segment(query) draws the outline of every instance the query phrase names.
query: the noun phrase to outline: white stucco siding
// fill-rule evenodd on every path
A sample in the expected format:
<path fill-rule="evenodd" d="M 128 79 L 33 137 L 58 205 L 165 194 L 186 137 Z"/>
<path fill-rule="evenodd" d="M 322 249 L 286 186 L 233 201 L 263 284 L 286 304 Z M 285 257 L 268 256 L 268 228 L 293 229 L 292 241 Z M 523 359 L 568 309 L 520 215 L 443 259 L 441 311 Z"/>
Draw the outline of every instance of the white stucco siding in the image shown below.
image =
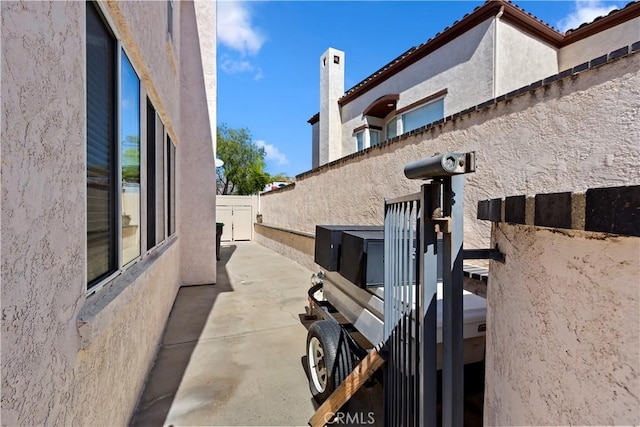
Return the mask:
<path fill-rule="evenodd" d="M 179 76 L 180 56 L 180 11 L 179 2 L 174 2 L 173 11 L 173 38 L 169 37 L 167 30 L 168 20 L 168 2 L 109 2 L 105 8 L 116 26 L 127 54 L 148 92 L 151 100 L 172 137 L 178 144 L 180 139 L 180 105 L 178 101 L 180 94 L 180 81 Z"/>
<path fill-rule="evenodd" d="M 640 121 L 638 115 L 640 108 L 640 55 L 636 55 L 597 68 L 456 120 L 406 139 L 368 152 L 325 169 L 297 178 L 295 189 L 266 195 L 260 199 L 264 223 L 314 234 L 316 224 L 383 224 L 384 197 L 396 197 L 418 191 L 420 182 L 408 180 L 403 176 L 403 168 L 408 163 L 440 152 L 476 150 L 478 156 L 477 171 L 467 176 L 465 194 L 465 246 L 488 247 L 490 226 L 485 222 L 476 220 L 476 207 L 479 200 L 513 195 L 582 190 L 592 187 L 640 184 L 637 165 L 640 160 Z"/>
<path fill-rule="evenodd" d="M 378 85 L 342 107 L 343 135 L 343 156 L 356 151 L 352 130 L 366 122 L 361 113 L 374 101 L 380 97 L 389 94 L 400 94 L 396 109 L 402 108 L 443 89 L 449 89 L 444 101 L 444 115 L 449 115 L 492 98 L 493 40 L 493 33 L 494 18 L 490 18 Z"/>
<path fill-rule="evenodd" d="M 84 3 L 76 2 L 1 2 L 2 120 L 2 148 L 1 295 L 2 317 L 1 347 L 2 351 L 2 425 L 37 425 L 70 423 L 69 410 L 66 406 L 72 383 L 78 345 L 75 319 L 82 305 L 86 286 L 85 181 L 85 150 Z"/>
<path fill-rule="evenodd" d="M 85 2 L 1 2 L 2 148 L 1 294 L 2 322 L 2 425 L 127 425 L 151 364 L 178 288 L 187 277 L 207 284 L 215 281 L 215 199 L 213 185 L 193 194 L 200 201 L 182 210 L 206 211 L 210 214 L 187 218 L 192 229 L 178 229 L 178 238 L 167 242 L 92 295 L 86 297 L 86 163 Z M 214 182 L 213 152 L 200 57 L 176 59 L 176 73 L 167 57 L 166 2 L 113 2 L 102 4 L 144 86 L 178 143 L 177 179 L 197 184 L 196 176 Z M 187 56 L 197 52 L 198 38 L 189 33 L 190 41 L 180 39 L 180 20 L 196 32 L 192 2 L 174 2 L 174 46 L 186 46 Z M 199 238 L 203 243 L 190 249 L 191 263 L 181 262 L 185 245 Z M 189 17 L 181 17 L 177 7 L 191 11 Z M 189 118 L 182 130 L 179 124 L 183 115 Z M 178 225 L 183 221 L 177 202 Z M 181 276 L 186 267 L 190 275 Z M 190 106 L 182 109 L 181 100 Z"/>
<path fill-rule="evenodd" d="M 506 255 L 506 263 L 491 263 L 487 301 L 487 339 L 484 424 L 489 425 L 637 425 L 640 421 L 638 397 L 640 393 L 640 319 L 638 283 L 640 238 L 571 230 L 549 229 L 501 223 L 495 226 L 492 239 Z"/>
<path fill-rule="evenodd" d="M 208 1 L 194 1 L 195 12 L 203 71 L 208 113 L 209 117 L 211 135 L 213 140 L 214 152 L 216 152 L 217 114 L 217 78 L 216 55 L 217 50 L 216 41 L 216 27 L 217 3 Z M 180 9 L 176 4 L 176 9 Z"/>
<path fill-rule="evenodd" d="M 496 97 L 558 73 L 557 49 L 524 32 L 505 21 L 499 20 L 497 26 L 495 93 L 492 97 Z"/>
<path fill-rule="evenodd" d="M 566 46 L 560 49 L 558 58 L 559 70 L 562 71 L 596 58 L 622 47 L 630 45 L 640 40 L 640 16 L 612 28 L 605 30 Z"/>
<path fill-rule="evenodd" d="M 215 85 L 215 66 L 209 62 L 203 69 L 202 60 L 215 62 L 215 31 L 216 13 L 215 4 L 201 5 L 196 9 L 193 1 L 184 1 L 175 3 L 181 10 L 182 30 L 180 42 L 182 55 L 180 67 L 181 94 L 180 98 L 183 143 L 177 148 L 180 179 L 176 187 L 178 192 L 176 204 L 180 206 L 180 218 L 178 231 L 182 246 L 181 259 L 182 284 L 188 285 L 216 283 L 216 219 L 215 215 L 216 197 L 215 186 L 216 178 L 215 155 L 214 148 L 215 134 L 211 136 L 211 130 L 215 125 L 210 122 L 216 120 L 215 113 L 215 91 L 211 91 L 211 85 Z M 207 25 L 211 27 L 204 31 L 202 41 L 199 36 L 199 29 Z"/>

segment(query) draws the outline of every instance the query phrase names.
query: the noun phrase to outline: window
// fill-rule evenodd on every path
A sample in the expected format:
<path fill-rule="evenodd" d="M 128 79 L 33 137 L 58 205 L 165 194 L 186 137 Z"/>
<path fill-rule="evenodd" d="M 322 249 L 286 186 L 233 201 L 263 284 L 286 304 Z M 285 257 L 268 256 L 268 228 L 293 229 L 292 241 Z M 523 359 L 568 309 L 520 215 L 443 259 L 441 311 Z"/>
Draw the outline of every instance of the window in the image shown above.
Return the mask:
<path fill-rule="evenodd" d="M 175 147 L 164 131 L 164 126 L 151 102 L 147 99 L 146 133 L 143 140 L 141 121 L 142 84 L 115 34 L 107 24 L 99 6 L 93 2 L 86 2 L 86 52 L 87 196 L 87 290 L 94 291 L 143 255 L 142 248 L 145 237 L 147 251 L 163 241 L 167 234 L 164 226 L 168 224 L 170 235 L 175 231 Z M 147 207 L 146 229 L 142 228 L 141 210 L 144 199 Z M 147 170 L 145 176 L 141 176 L 141 158 L 146 158 Z"/>
<path fill-rule="evenodd" d="M 163 123 L 149 99 L 147 99 L 147 201 L 147 250 L 151 250 L 155 246 L 163 241 L 165 237 L 165 224 L 164 169 L 165 131 Z"/>
<path fill-rule="evenodd" d="M 161 243 L 165 238 L 165 200 L 164 161 L 165 137 L 164 133 L 165 131 L 164 126 L 159 116 L 156 113 L 156 176 L 155 180 L 156 184 L 156 244 Z"/>
<path fill-rule="evenodd" d="M 147 124 L 146 129 L 147 133 L 146 150 L 147 161 L 146 176 L 147 225 L 147 250 L 152 249 L 156 243 L 156 153 L 156 138 L 155 134 L 156 126 L 156 111 L 148 98 L 147 101 Z"/>
<path fill-rule="evenodd" d="M 359 151 L 363 150 L 364 148 L 364 131 L 360 131 L 356 133 L 356 150 Z"/>
<path fill-rule="evenodd" d="M 115 37 L 105 24 L 95 4 L 88 2 L 86 13 L 86 64 L 87 86 L 86 90 L 87 126 L 87 280 L 90 287 L 110 274 L 116 269 L 118 264 L 117 239 L 117 169 L 116 135 L 117 97 L 117 45 Z"/>
<path fill-rule="evenodd" d="M 371 147 L 378 145 L 380 142 L 380 140 L 379 131 L 370 129 L 369 128 L 370 146 Z"/>
<path fill-rule="evenodd" d="M 398 118 L 394 117 L 386 124 L 386 139 L 390 139 L 395 137 L 396 135 L 397 137 L 397 119 Z"/>
<path fill-rule="evenodd" d="M 167 9 L 168 13 L 167 30 L 168 33 L 170 38 L 172 38 L 173 32 L 173 0 L 167 0 Z"/>
<path fill-rule="evenodd" d="M 141 217 L 140 212 L 141 203 L 140 184 L 140 83 L 139 79 L 126 55 L 122 51 L 121 56 L 121 106 L 120 110 L 121 126 L 121 175 L 122 179 L 121 190 L 122 222 L 121 226 L 122 240 L 122 263 L 125 265 L 139 256 L 141 243 L 140 238 Z"/>
<path fill-rule="evenodd" d="M 444 98 L 440 99 L 417 108 L 406 113 L 402 114 L 402 132 L 405 133 L 421 127 L 441 119 L 444 117 Z"/>
<path fill-rule="evenodd" d="M 170 137 L 167 134 L 167 184 L 168 190 L 167 198 L 168 236 L 175 234 L 175 199 L 176 195 L 175 188 L 175 147 Z"/>

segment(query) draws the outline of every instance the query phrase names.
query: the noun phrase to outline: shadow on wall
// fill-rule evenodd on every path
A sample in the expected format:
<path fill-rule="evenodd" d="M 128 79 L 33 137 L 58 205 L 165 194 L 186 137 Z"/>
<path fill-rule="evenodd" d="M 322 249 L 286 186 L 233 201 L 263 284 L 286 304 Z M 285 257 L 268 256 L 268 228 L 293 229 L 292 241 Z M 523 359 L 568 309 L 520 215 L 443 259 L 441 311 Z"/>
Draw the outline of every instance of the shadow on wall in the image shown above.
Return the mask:
<path fill-rule="evenodd" d="M 164 425 L 192 355 L 212 310 L 220 293 L 233 291 L 227 272 L 226 265 L 236 248 L 235 244 L 221 247 L 220 260 L 217 264 L 217 280 L 215 285 L 183 286 L 179 290 L 165 328 L 161 344 L 152 369 L 147 379 L 147 383 L 130 424 L 132 426 Z"/>

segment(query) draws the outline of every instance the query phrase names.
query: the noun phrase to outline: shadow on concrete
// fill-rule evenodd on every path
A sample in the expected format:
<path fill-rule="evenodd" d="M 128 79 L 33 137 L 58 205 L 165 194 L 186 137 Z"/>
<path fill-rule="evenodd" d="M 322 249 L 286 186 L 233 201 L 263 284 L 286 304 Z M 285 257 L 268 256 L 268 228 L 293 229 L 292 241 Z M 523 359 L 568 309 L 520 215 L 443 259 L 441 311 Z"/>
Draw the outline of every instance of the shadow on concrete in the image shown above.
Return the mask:
<path fill-rule="evenodd" d="M 215 284 L 184 286 L 179 289 L 166 325 L 158 352 L 143 392 L 131 422 L 130 426 L 164 425 L 192 355 L 217 299 L 221 293 L 233 291 L 227 272 L 226 265 L 236 249 L 236 245 L 226 245 L 221 247 L 220 259 L 217 263 L 217 279 Z"/>

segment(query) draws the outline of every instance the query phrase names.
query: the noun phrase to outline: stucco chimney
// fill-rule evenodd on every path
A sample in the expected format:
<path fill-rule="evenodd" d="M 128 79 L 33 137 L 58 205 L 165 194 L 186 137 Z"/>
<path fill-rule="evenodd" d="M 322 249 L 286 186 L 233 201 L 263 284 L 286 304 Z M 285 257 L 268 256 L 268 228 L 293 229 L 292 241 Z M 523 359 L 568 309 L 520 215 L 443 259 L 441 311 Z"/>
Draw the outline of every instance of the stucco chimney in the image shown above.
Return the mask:
<path fill-rule="evenodd" d="M 342 126 L 338 99 L 344 95 L 344 65 L 345 53 L 334 48 L 330 48 L 320 57 L 320 95 L 318 161 L 320 166 L 321 165 L 342 157 L 341 147 L 342 143 L 342 135 L 341 130 Z"/>

